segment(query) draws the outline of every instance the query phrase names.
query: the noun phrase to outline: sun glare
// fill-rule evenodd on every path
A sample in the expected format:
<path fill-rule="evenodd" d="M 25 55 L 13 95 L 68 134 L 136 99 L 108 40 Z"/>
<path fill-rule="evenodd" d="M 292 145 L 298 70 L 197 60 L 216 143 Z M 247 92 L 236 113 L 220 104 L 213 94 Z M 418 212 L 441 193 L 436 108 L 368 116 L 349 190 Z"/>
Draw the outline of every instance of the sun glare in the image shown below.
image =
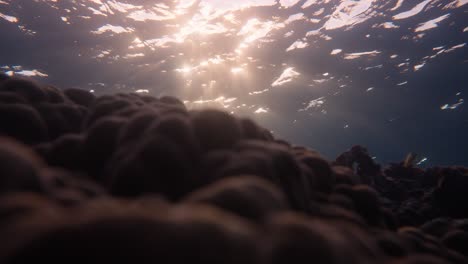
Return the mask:
<path fill-rule="evenodd" d="M 238 67 L 233 68 L 231 69 L 231 73 L 236 74 L 242 73 L 244 70 L 245 69 Z"/>

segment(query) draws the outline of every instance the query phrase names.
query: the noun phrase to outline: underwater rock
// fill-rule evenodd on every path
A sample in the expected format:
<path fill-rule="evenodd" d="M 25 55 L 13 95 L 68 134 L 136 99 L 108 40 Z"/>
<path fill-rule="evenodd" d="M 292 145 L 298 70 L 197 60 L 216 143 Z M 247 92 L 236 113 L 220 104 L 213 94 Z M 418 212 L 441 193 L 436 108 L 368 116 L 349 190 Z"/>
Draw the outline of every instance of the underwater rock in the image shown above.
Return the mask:
<path fill-rule="evenodd" d="M 331 162 L 315 151 L 277 138 L 250 119 L 242 118 L 217 110 L 191 111 L 177 98 L 123 93 L 101 96 L 77 89 L 66 90 L 0 75 L 0 157 L 0 263 L 20 263 L 45 260 L 72 263 L 116 261 L 120 263 L 265 263 L 468 263 L 468 202 L 468 169 L 461 167 L 419 169 L 414 164 L 414 155 L 399 163 L 380 165 L 375 162 L 366 147 L 354 146 Z"/>

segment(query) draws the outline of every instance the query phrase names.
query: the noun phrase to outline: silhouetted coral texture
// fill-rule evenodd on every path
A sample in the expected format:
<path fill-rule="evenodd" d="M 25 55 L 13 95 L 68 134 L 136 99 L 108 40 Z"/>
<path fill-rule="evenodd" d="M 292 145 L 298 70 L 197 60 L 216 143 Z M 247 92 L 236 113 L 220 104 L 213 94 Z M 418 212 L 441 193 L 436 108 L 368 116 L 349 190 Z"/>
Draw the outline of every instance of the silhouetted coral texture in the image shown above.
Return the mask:
<path fill-rule="evenodd" d="M 178 99 L 170 97 L 157 98 L 135 94 L 119 94 L 100 96 L 78 89 L 62 89 L 38 84 L 32 81 L 1 76 L 0 88 L 0 263 L 56 262 L 71 263 L 343 263 L 468 263 L 468 169 L 461 167 L 419 169 L 410 160 L 388 165 L 377 165 L 364 147 L 354 146 L 333 161 L 326 160 L 316 151 L 277 139 L 266 129 L 249 120 L 216 110 L 190 111 Z"/>

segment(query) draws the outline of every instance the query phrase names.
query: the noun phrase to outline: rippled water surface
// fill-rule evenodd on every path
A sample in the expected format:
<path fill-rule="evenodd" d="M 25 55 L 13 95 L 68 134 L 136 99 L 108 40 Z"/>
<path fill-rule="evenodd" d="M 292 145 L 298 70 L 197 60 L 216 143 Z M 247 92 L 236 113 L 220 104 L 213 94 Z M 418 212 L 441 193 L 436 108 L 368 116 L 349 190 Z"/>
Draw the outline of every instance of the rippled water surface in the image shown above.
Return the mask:
<path fill-rule="evenodd" d="M 251 117 L 272 130 L 277 136 L 318 150 L 330 158 L 356 144 L 365 145 L 379 162 L 400 161 L 409 151 L 417 153 L 420 166 L 460 164 L 468 165 L 468 116 L 464 101 L 467 91 L 468 63 L 468 1 L 414 0 L 383 1 L 371 0 L 349 1 L 317 0 L 262 0 L 254 1 L 182 0 L 162 1 L 140 0 L 0 0 L 0 70 L 9 75 L 28 76 L 62 87 L 77 87 L 101 94 L 132 91 L 154 95 L 174 95 L 182 99 L 190 108 L 217 107 L 238 115 Z"/>

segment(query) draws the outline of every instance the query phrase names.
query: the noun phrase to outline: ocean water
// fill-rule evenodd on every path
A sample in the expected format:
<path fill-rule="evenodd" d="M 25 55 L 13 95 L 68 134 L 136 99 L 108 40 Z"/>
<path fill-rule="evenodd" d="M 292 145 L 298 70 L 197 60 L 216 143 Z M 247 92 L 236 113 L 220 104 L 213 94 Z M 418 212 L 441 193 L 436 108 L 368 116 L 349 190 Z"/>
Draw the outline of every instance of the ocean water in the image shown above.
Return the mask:
<path fill-rule="evenodd" d="M 122 92 L 134 92 L 157 96 L 168 95 L 178 96 L 189 108 L 219 108 L 236 115 L 250 117 L 271 130 L 279 138 L 315 149 L 331 159 L 356 144 L 365 145 L 376 160 L 383 163 L 400 161 L 410 152 L 416 153 L 418 166 L 451 165 L 468 165 L 468 114 L 465 104 L 468 74 L 468 0 L 401 0 L 395 1 L 353 0 L 279 0 L 239 1 L 190 0 L 155 1 L 145 0 L 0 0 L 0 70 L 10 76 L 28 76 L 41 82 L 65 88 L 74 87 L 89 90 L 98 95 Z"/>

